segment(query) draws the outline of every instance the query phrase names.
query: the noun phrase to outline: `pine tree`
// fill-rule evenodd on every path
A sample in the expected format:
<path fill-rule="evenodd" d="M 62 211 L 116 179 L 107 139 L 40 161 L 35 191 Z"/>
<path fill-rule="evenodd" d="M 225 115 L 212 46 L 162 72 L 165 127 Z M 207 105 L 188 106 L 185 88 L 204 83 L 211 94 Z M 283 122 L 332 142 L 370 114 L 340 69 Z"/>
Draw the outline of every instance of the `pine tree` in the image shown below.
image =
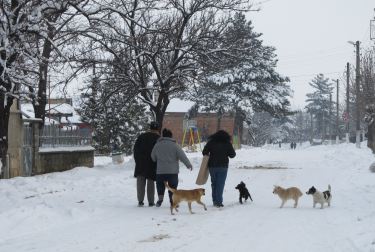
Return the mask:
<path fill-rule="evenodd" d="M 213 111 L 217 112 L 220 122 L 220 116 L 226 112 L 237 112 L 249 117 L 252 111 L 265 111 L 269 113 L 273 116 L 280 117 L 289 114 L 289 102 L 288 98 L 291 92 L 289 86 L 287 85 L 288 79 L 281 76 L 275 70 L 277 61 L 274 47 L 264 46 L 260 38 L 262 34 L 254 32 L 252 23 L 247 21 L 243 13 L 236 13 L 230 21 L 230 24 L 226 30 L 224 38 L 221 42 L 216 56 L 222 60 L 217 64 L 210 64 L 209 60 L 201 74 L 205 76 L 205 81 L 196 84 L 184 98 L 193 100 L 207 111 Z M 229 51 L 219 50 L 222 48 L 230 48 Z"/>
<path fill-rule="evenodd" d="M 120 91 L 114 92 L 114 86 L 105 81 L 101 82 L 97 77 L 93 79 L 85 96 L 84 94 L 82 107 L 80 113 L 84 121 L 89 123 L 93 129 L 93 145 L 98 153 L 108 153 L 112 151 L 121 151 L 128 154 L 132 153 L 132 148 L 138 134 L 145 129 L 148 120 L 145 106 L 135 99 L 125 99 L 129 94 Z"/>
<path fill-rule="evenodd" d="M 322 137 L 324 140 L 327 132 L 327 128 L 332 122 L 329 117 L 329 111 L 331 107 L 332 109 L 332 104 L 330 104 L 330 95 L 333 89 L 332 84 L 327 77 L 326 79 L 323 74 L 318 74 L 309 84 L 315 91 L 306 95 L 307 97 L 306 102 L 308 103 L 306 106 L 307 111 L 312 114 L 317 123 L 316 124 L 317 126 L 315 134 Z"/>

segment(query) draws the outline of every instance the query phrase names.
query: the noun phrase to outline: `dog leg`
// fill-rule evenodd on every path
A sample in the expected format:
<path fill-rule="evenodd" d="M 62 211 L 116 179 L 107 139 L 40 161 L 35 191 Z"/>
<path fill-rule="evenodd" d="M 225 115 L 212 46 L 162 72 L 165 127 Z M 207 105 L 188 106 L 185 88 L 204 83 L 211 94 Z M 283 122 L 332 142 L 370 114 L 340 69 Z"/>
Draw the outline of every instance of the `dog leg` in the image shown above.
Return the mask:
<path fill-rule="evenodd" d="M 171 215 L 174 215 L 173 210 L 173 205 L 170 206 Z"/>
<path fill-rule="evenodd" d="M 196 203 L 203 205 L 205 211 L 206 210 L 207 212 L 207 208 L 205 204 L 199 200 L 195 202 L 198 202 Z"/>
<path fill-rule="evenodd" d="M 280 208 L 284 208 L 283 207 L 285 203 L 285 201 L 283 200 L 281 205 Z"/>
<path fill-rule="evenodd" d="M 240 204 L 244 203 L 242 202 L 242 198 L 240 194 L 239 199 Z"/>
<path fill-rule="evenodd" d="M 188 204 L 189 210 L 191 214 L 194 214 L 194 212 L 192 212 L 191 203 L 192 202 L 188 202 Z"/>
<path fill-rule="evenodd" d="M 319 204 L 321 204 L 321 209 L 323 209 L 324 203 L 323 202 Z"/>
<path fill-rule="evenodd" d="M 330 200 L 328 200 L 328 207 L 330 207 Z"/>
<path fill-rule="evenodd" d="M 298 205 L 298 199 L 295 200 L 294 208 L 296 208 Z"/>
<path fill-rule="evenodd" d="M 171 208 L 171 214 L 174 215 L 173 210 L 173 209 L 177 210 L 175 211 L 178 212 L 177 207 L 177 206 L 179 202 L 177 201 L 173 201 L 173 203 L 170 208 Z"/>
<path fill-rule="evenodd" d="M 313 203 L 313 208 L 315 208 L 317 203 L 315 200 Z"/>
<path fill-rule="evenodd" d="M 176 201 L 175 205 L 174 203 L 174 209 L 177 211 L 175 212 L 179 212 L 179 209 L 178 211 L 180 201 Z"/>

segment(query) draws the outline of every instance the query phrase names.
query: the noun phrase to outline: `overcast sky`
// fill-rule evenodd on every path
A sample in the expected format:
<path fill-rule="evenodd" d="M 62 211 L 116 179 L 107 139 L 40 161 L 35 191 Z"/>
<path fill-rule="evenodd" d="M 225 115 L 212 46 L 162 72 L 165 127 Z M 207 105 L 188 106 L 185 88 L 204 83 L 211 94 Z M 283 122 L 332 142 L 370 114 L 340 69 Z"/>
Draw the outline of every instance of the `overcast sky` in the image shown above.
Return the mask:
<path fill-rule="evenodd" d="M 354 47 L 346 41 L 361 41 L 363 46 L 375 45 L 370 40 L 370 19 L 374 19 L 375 0 L 268 0 L 261 5 L 261 11 L 248 13 L 248 18 L 253 21 L 255 31 L 263 33 L 264 44 L 276 47 L 279 61 L 278 66 L 278 72 L 291 78 L 290 86 L 294 91 L 292 102 L 292 108 L 303 108 L 305 104 L 305 94 L 311 91 L 308 82 L 319 73 L 324 73 L 328 78 L 341 79 L 346 66 L 346 62 L 355 63 Z M 344 83 L 342 83 L 341 89 L 345 88 Z"/>
<path fill-rule="evenodd" d="M 257 12 L 251 12 L 247 14 L 248 19 L 253 21 L 253 25 L 256 32 L 263 33 L 263 38 L 265 45 L 274 46 L 279 59 L 278 72 L 291 78 L 290 84 L 295 94 L 291 101 L 293 110 L 305 107 L 306 92 L 312 92 L 308 84 L 318 73 L 323 73 L 327 78 L 340 79 L 341 91 L 345 89 L 344 74 L 346 62 L 355 63 L 355 48 L 346 41 L 360 40 L 362 47 L 367 47 L 375 43 L 370 41 L 370 19 L 374 19 L 375 0 L 262 0 L 261 11 Z M 192 103 L 181 102 L 173 102 L 168 106 L 168 111 L 185 111 Z"/>

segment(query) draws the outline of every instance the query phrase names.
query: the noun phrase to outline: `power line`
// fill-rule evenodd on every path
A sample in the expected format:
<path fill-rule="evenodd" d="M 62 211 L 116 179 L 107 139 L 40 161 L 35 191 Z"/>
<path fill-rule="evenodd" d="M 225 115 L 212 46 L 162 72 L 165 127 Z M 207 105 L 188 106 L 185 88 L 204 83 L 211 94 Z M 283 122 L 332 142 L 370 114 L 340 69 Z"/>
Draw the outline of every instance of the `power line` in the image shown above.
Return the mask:
<path fill-rule="evenodd" d="M 287 77 L 294 78 L 302 77 L 317 76 L 318 74 L 322 74 L 327 75 L 332 74 L 343 73 L 344 70 L 340 71 L 330 72 L 321 72 L 312 74 L 308 74 L 294 75 L 290 75 Z"/>

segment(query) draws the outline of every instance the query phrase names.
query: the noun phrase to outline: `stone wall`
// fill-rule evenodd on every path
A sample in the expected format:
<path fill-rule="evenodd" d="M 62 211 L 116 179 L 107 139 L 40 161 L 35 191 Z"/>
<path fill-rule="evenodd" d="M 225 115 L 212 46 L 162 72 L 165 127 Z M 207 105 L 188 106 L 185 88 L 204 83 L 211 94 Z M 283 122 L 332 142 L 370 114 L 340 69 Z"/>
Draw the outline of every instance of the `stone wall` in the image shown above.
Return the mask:
<path fill-rule="evenodd" d="M 75 167 L 94 167 L 94 148 L 90 147 L 68 147 L 66 148 L 53 148 L 39 149 L 39 153 L 37 159 L 37 164 L 34 171 L 33 170 L 33 175 L 54 172 L 59 172 L 69 170 Z"/>

